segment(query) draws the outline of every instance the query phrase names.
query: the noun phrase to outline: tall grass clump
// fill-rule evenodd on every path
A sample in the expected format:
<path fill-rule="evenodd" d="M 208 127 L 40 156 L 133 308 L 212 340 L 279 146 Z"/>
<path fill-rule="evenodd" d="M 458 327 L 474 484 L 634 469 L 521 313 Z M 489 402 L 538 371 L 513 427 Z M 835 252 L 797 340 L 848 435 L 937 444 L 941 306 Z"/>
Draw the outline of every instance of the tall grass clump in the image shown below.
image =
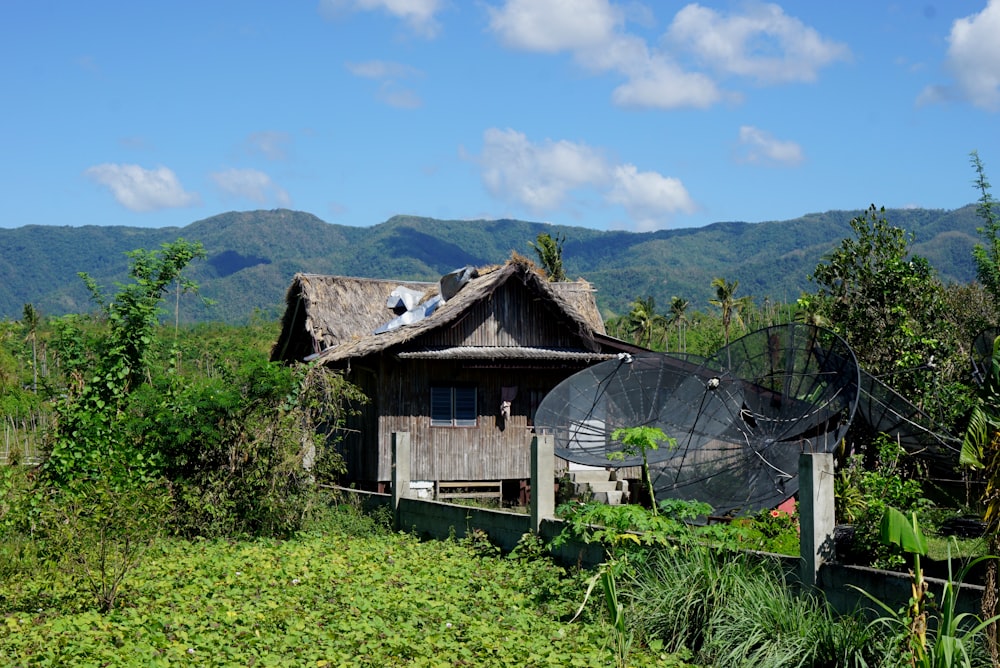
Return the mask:
<path fill-rule="evenodd" d="M 764 668 L 784 666 L 875 666 L 879 643 L 875 631 L 858 618 L 836 616 L 822 599 L 797 593 L 789 587 L 779 562 L 700 546 L 655 551 L 637 567 L 623 587 L 622 598 L 628 601 L 628 616 L 634 627 L 637 641 L 645 645 L 662 643 L 665 650 L 675 652 L 689 649 L 704 665 Z"/>

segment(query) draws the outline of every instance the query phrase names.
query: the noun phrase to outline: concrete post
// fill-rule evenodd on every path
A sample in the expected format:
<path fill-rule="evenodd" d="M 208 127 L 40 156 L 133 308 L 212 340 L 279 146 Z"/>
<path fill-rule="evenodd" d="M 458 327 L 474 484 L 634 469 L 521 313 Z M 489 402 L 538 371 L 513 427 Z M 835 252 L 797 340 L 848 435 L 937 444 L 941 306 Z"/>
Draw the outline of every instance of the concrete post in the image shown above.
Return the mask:
<path fill-rule="evenodd" d="M 400 499 L 410 496 L 410 470 L 411 466 L 410 445 L 410 432 L 392 432 L 392 465 L 391 498 L 393 513 L 394 530 L 400 530 Z"/>
<path fill-rule="evenodd" d="M 537 435 L 532 439 L 531 480 L 530 507 L 531 513 L 532 530 L 537 534 L 540 528 L 542 520 L 554 516 L 555 508 L 555 494 L 554 483 L 555 479 L 554 454 L 554 437 L 550 435 Z"/>
<path fill-rule="evenodd" d="M 824 562 L 832 560 L 834 552 L 835 505 L 834 484 L 834 462 L 833 455 L 829 453 L 801 453 L 799 460 L 799 506 L 800 528 L 800 575 L 803 588 L 808 589 L 817 586 L 819 570 Z"/>

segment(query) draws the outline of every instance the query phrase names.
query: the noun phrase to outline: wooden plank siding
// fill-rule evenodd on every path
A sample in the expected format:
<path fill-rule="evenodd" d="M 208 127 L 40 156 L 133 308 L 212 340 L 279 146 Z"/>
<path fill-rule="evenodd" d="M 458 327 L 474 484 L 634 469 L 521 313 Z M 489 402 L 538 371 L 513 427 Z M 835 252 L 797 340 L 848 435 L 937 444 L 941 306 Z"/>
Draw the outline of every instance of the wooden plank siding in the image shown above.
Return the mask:
<path fill-rule="evenodd" d="M 411 478 L 415 480 L 482 480 L 525 479 L 530 477 L 530 445 L 533 433 L 529 420 L 532 412 L 531 397 L 541 397 L 570 373 L 566 369 L 518 368 L 465 368 L 461 362 L 412 360 L 396 364 L 392 372 L 383 374 L 379 395 L 393 405 L 384 405 L 378 428 L 379 451 L 378 480 L 387 480 L 391 474 L 391 454 L 388 447 L 393 432 L 406 431 L 411 435 Z M 468 385 L 476 388 L 477 408 L 477 427 L 430 426 L 430 386 L 435 385 Z M 517 387 L 517 395 L 512 403 L 510 420 L 500 420 L 501 388 L 506 386 Z"/>
<path fill-rule="evenodd" d="M 578 337 L 572 335 L 566 326 L 557 320 L 557 314 L 548 302 L 536 298 L 520 281 L 511 280 L 499 288 L 490 298 L 473 305 L 461 319 L 450 327 L 432 331 L 414 341 L 411 348 L 429 347 L 480 346 L 532 346 L 552 348 L 581 348 L 581 342 Z"/>
<path fill-rule="evenodd" d="M 391 476 L 391 433 L 401 430 L 411 433 L 411 477 L 415 480 L 486 480 L 525 479 L 530 477 L 530 459 L 532 396 L 537 401 L 561 381 L 584 365 L 506 360 L 496 362 L 449 360 L 400 360 L 390 354 L 381 356 L 377 441 L 378 460 L 375 480 L 388 480 Z M 433 330 L 409 343 L 406 348 L 412 350 L 472 346 L 582 348 L 582 342 L 568 332 L 546 300 L 540 300 L 518 280 L 510 280 L 489 297 L 472 306 L 464 316 L 450 327 Z M 443 427 L 430 425 L 430 387 L 434 385 L 466 385 L 476 387 L 477 427 Z M 501 387 L 517 386 L 517 395 L 512 403 L 510 420 L 500 420 Z"/>

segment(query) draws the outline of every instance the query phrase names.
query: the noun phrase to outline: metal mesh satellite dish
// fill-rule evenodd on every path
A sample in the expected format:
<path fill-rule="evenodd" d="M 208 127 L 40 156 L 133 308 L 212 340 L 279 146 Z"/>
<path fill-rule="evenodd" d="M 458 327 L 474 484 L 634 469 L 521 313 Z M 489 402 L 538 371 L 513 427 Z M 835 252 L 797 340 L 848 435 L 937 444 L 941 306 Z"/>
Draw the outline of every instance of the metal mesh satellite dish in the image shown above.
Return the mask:
<path fill-rule="evenodd" d="M 724 405 L 728 414 L 728 427 L 713 439 L 699 438 L 699 415 L 686 433 L 674 432 L 679 444 L 671 458 L 655 464 L 653 481 L 657 499 L 673 497 L 700 500 L 712 505 L 716 513 L 749 512 L 775 506 L 798 491 L 798 457 L 801 452 L 832 452 L 845 435 L 857 407 L 859 371 L 854 354 L 846 342 L 828 330 L 801 324 L 791 324 L 758 330 L 721 349 L 704 363 L 698 378 L 716 370 L 718 381 L 706 386 L 704 392 L 717 395 L 716 402 Z"/>
<path fill-rule="evenodd" d="M 857 404 L 859 372 L 853 353 L 845 342 L 830 331 L 801 324 L 791 324 L 760 330 L 741 338 L 699 364 L 688 358 L 649 354 L 605 362 L 571 376 L 545 397 L 536 415 L 536 429 L 554 435 L 556 454 L 572 462 L 610 466 L 608 456 L 622 447 L 609 436 L 619 427 L 657 426 L 678 441 L 675 449 L 662 448 L 648 453 L 657 499 L 681 498 L 708 502 L 719 513 L 755 510 L 776 505 L 797 491 L 797 461 L 801 451 L 832 451 L 847 430 Z M 613 465 L 637 465 L 639 458 L 630 458 Z"/>
<path fill-rule="evenodd" d="M 921 453 L 924 457 L 936 460 L 947 468 L 953 467 L 960 449 L 958 439 L 941 429 L 930 416 L 875 377 L 861 369 L 860 378 L 860 396 L 858 406 L 858 417 L 876 431 L 890 436 L 910 453 Z"/>

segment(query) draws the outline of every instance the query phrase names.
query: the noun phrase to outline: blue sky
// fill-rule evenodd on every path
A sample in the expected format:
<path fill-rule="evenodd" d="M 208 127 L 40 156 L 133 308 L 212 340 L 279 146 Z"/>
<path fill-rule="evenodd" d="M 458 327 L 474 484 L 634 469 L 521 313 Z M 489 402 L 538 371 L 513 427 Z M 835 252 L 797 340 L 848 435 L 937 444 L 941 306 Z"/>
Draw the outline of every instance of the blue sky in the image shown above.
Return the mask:
<path fill-rule="evenodd" d="M 0 82 L 4 99 L 0 135 L 0 177 L 4 198 L 0 226 L 71 225 L 181 226 L 225 211 L 282 208 L 308 211 L 331 223 L 368 227 L 399 213 L 448 219 L 515 218 L 603 229 L 648 230 L 697 227 L 713 222 L 783 220 L 811 212 L 879 206 L 953 209 L 976 200 L 968 154 L 975 149 L 1000 187 L 1000 0 L 705 2 L 574 0 L 181 0 L 175 2 L 0 0 Z"/>

